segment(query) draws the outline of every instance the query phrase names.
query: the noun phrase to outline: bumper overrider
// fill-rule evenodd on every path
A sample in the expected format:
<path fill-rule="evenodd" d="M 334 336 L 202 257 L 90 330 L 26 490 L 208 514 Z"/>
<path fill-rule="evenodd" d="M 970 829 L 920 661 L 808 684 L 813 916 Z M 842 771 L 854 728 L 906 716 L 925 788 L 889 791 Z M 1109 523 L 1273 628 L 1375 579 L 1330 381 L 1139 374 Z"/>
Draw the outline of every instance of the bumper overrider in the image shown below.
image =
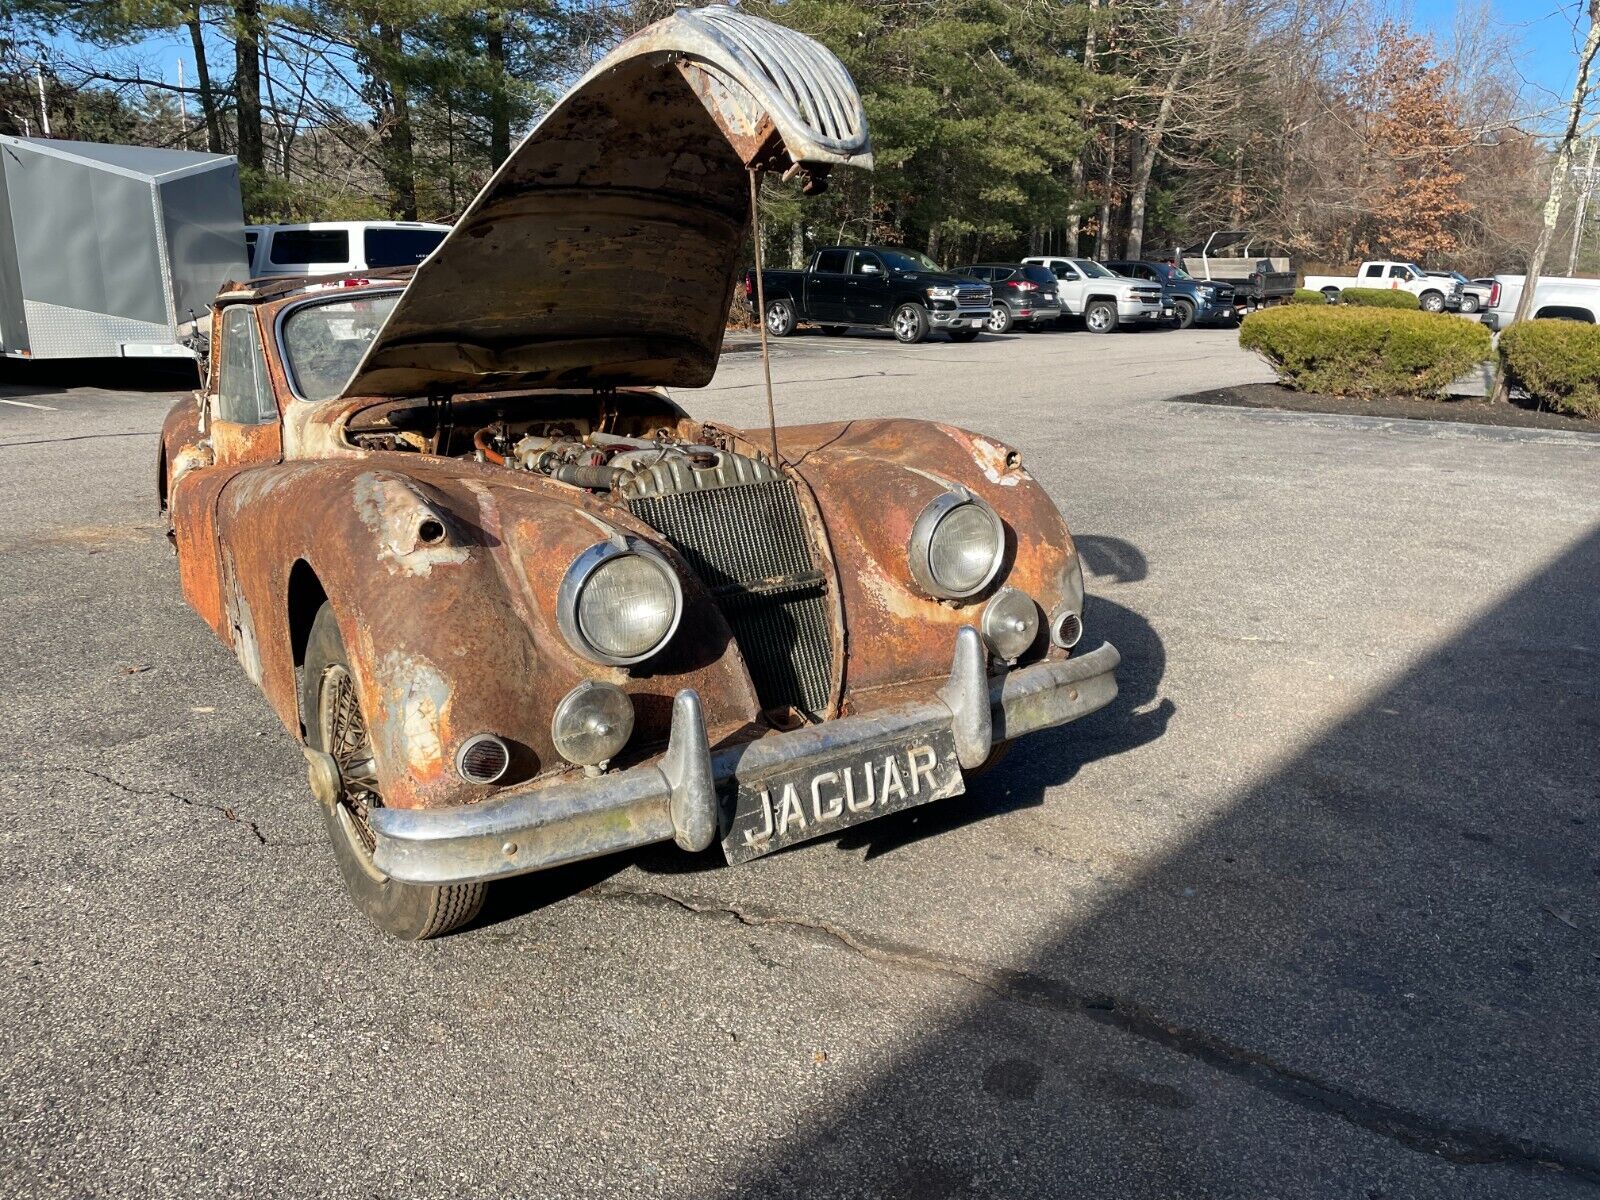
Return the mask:
<path fill-rule="evenodd" d="M 698 694 L 684 689 L 675 697 L 668 749 L 653 762 L 595 777 L 574 777 L 486 802 L 445 809 L 375 808 L 370 815 L 374 869 L 395 880 L 419 884 L 450 884 L 507 877 L 670 840 L 689 852 L 705 850 L 721 835 L 728 860 L 739 863 L 777 848 L 749 829 L 731 830 L 729 796 L 762 790 L 764 782 L 811 771 L 811 788 L 797 800 L 806 834 L 781 843 L 825 835 L 875 816 L 872 793 L 851 794 L 847 817 L 841 796 L 831 793 L 825 810 L 817 782 L 828 779 L 835 794 L 843 764 L 888 746 L 954 745 L 950 775 L 938 796 L 962 791 L 960 772 L 980 767 L 997 743 L 1078 719 L 1103 707 L 1117 695 L 1115 672 L 1121 656 L 1109 642 L 1088 653 L 990 675 L 981 636 L 969 626 L 958 631 L 951 676 L 923 700 L 821 723 L 712 751 Z M 911 791 L 919 787 L 919 762 L 914 749 L 907 777 Z M 884 775 L 880 812 L 908 805 L 890 805 L 888 774 Z M 930 750 L 928 796 L 933 799 Z"/>

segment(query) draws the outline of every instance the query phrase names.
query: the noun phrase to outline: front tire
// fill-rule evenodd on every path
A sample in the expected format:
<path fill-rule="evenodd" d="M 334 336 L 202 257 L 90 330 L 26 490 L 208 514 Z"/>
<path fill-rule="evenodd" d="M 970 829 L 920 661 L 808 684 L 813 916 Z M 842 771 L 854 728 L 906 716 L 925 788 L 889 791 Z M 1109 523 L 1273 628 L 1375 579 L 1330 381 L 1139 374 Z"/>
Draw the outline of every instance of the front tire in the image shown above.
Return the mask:
<path fill-rule="evenodd" d="M 793 333 L 797 323 L 795 312 L 792 303 L 785 299 L 774 299 L 767 302 L 765 320 L 766 327 L 769 335 L 776 337 L 786 337 Z"/>
<path fill-rule="evenodd" d="M 1190 328 L 1195 322 L 1195 308 L 1193 303 L 1186 299 L 1179 298 L 1174 301 L 1174 310 L 1177 328 L 1181 330 Z"/>
<path fill-rule="evenodd" d="M 891 327 L 896 340 L 903 344 L 916 344 L 924 340 L 929 330 L 929 320 L 926 311 L 918 304 L 908 302 L 901 305 L 895 310 L 891 323 Z"/>
<path fill-rule="evenodd" d="M 1006 334 L 1013 328 L 1014 319 L 1008 306 L 1002 303 L 993 304 L 987 324 L 989 332 L 997 334 Z"/>
<path fill-rule="evenodd" d="M 334 804 L 319 803 L 333 853 L 348 893 L 365 916 L 382 931 L 401 940 L 423 940 L 444 934 L 476 918 L 488 892 L 484 883 L 433 886 L 404 883 L 383 875 L 374 867 L 368 811 L 382 804 L 372 760 L 372 749 L 344 644 L 330 605 L 324 604 L 314 619 L 307 644 L 301 686 L 301 706 L 311 748 L 332 756 L 339 768 L 338 796 Z"/>
<path fill-rule="evenodd" d="M 1440 293 L 1431 291 L 1424 294 L 1421 298 L 1420 306 L 1423 311 L 1434 313 L 1444 312 L 1446 305 L 1445 297 Z"/>
<path fill-rule="evenodd" d="M 1118 315 L 1116 305 L 1108 301 L 1093 301 L 1086 309 L 1084 319 L 1087 330 L 1092 333 L 1102 334 L 1113 332 L 1118 326 Z"/>
<path fill-rule="evenodd" d="M 1478 312 L 1480 308 L 1480 302 L 1478 296 L 1468 294 L 1462 296 L 1460 311 L 1464 314 L 1474 314 Z"/>

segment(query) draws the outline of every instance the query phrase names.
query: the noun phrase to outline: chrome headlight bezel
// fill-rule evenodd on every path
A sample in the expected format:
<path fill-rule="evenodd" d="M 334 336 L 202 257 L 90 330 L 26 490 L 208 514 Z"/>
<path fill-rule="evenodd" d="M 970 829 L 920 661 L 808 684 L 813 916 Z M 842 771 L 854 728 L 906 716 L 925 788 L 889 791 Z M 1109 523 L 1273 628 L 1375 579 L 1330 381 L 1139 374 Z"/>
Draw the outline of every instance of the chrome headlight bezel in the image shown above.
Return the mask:
<path fill-rule="evenodd" d="M 632 537 L 621 537 L 596 543 L 579 554 L 569 566 L 562 580 L 557 599 L 557 616 L 560 629 L 571 647 L 582 656 L 600 664 L 612 666 L 630 666 L 644 661 L 659 653 L 672 639 L 681 621 L 683 613 L 683 593 L 679 577 L 666 557 L 648 543 Z M 600 567 L 617 558 L 629 555 L 645 559 L 658 569 L 671 594 L 673 609 L 672 619 L 663 635 L 647 651 L 629 656 L 616 655 L 595 644 L 584 631 L 581 606 L 584 590 Z"/>
<path fill-rule="evenodd" d="M 926 288 L 925 292 L 929 299 L 942 300 L 952 300 L 958 297 L 959 289 L 956 285 L 934 285 Z"/>
<path fill-rule="evenodd" d="M 1006 548 L 1005 527 L 999 517 L 989 505 L 970 492 L 959 490 L 942 493 L 925 507 L 914 522 L 907 553 L 910 570 L 916 584 L 926 594 L 936 599 L 964 600 L 980 594 L 992 583 L 1003 565 Z M 935 575 L 931 559 L 934 540 L 940 527 L 948 517 L 969 505 L 985 515 L 993 532 L 994 546 L 989 565 L 980 582 L 966 589 L 958 590 L 940 582 Z"/>

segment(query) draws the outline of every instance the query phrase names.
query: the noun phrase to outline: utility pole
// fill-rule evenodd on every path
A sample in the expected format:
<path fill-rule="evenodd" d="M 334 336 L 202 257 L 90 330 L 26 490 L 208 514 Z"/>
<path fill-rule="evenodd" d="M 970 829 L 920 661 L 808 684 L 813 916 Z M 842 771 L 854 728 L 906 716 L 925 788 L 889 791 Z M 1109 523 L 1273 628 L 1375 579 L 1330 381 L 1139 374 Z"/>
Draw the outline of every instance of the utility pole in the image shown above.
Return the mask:
<path fill-rule="evenodd" d="M 35 67 L 36 80 L 39 99 L 42 136 L 47 138 L 51 136 L 51 132 L 48 113 L 46 91 L 42 65 L 42 60 L 36 60 Z"/>
<path fill-rule="evenodd" d="M 1580 170 L 1574 170 L 1574 174 L 1581 175 L 1581 184 L 1575 216 L 1567 274 L 1569 278 L 1575 274 L 1580 252 L 1588 205 L 1595 186 L 1597 148 L 1600 148 L 1600 139 L 1591 136 L 1586 166 Z"/>
<path fill-rule="evenodd" d="M 187 120 L 188 116 L 185 86 L 184 64 L 181 56 L 177 61 L 178 98 L 180 109 L 180 129 L 181 145 L 186 151 L 189 147 Z"/>

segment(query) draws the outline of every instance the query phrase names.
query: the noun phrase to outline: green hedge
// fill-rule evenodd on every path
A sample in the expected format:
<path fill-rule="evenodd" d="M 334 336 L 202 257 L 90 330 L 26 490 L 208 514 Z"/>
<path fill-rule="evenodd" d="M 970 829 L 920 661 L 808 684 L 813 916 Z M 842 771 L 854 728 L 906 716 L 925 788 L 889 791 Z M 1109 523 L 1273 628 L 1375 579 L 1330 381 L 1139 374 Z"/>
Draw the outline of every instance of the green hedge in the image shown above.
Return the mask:
<path fill-rule="evenodd" d="M 1361 288 L 1350 288 L 1343 291 L 1340 297 L 1342 303 L 1354 306 L 1412 310 L 1420 310 L 1420 303 L 1418 297 L 1409 292 L 1393 289 Z"/>
<path fill-rule="evenodd" d="M 1297 288 L 1291 300 L 1292 304 L 1316 305 L 1327 306 L 1327 299 L 1321 292 L 1303 288 Z"/>
<path fill-rule="evenodd" d="M 1600 419 L 1600 327 L 1575 321 L 1545 319 L 1520 322 L 1507 328 L 1499 338 L 1499 350 L 1510 381 L 1545 406 L 1560 412 Z"/>
<path fill-rule="evenodd" d="M 1440 394 L 1452 381 L 1492 355 L 1490 334 L 1486 326 L 1447 315 L 1341 306 L 1317 308 L 1289 305 L 1250 314 L 1240 327 L 1240 346 L 1259 353 L 1277 370 L 1281 382 L 1297 390 L 1363 397 Z"/>

